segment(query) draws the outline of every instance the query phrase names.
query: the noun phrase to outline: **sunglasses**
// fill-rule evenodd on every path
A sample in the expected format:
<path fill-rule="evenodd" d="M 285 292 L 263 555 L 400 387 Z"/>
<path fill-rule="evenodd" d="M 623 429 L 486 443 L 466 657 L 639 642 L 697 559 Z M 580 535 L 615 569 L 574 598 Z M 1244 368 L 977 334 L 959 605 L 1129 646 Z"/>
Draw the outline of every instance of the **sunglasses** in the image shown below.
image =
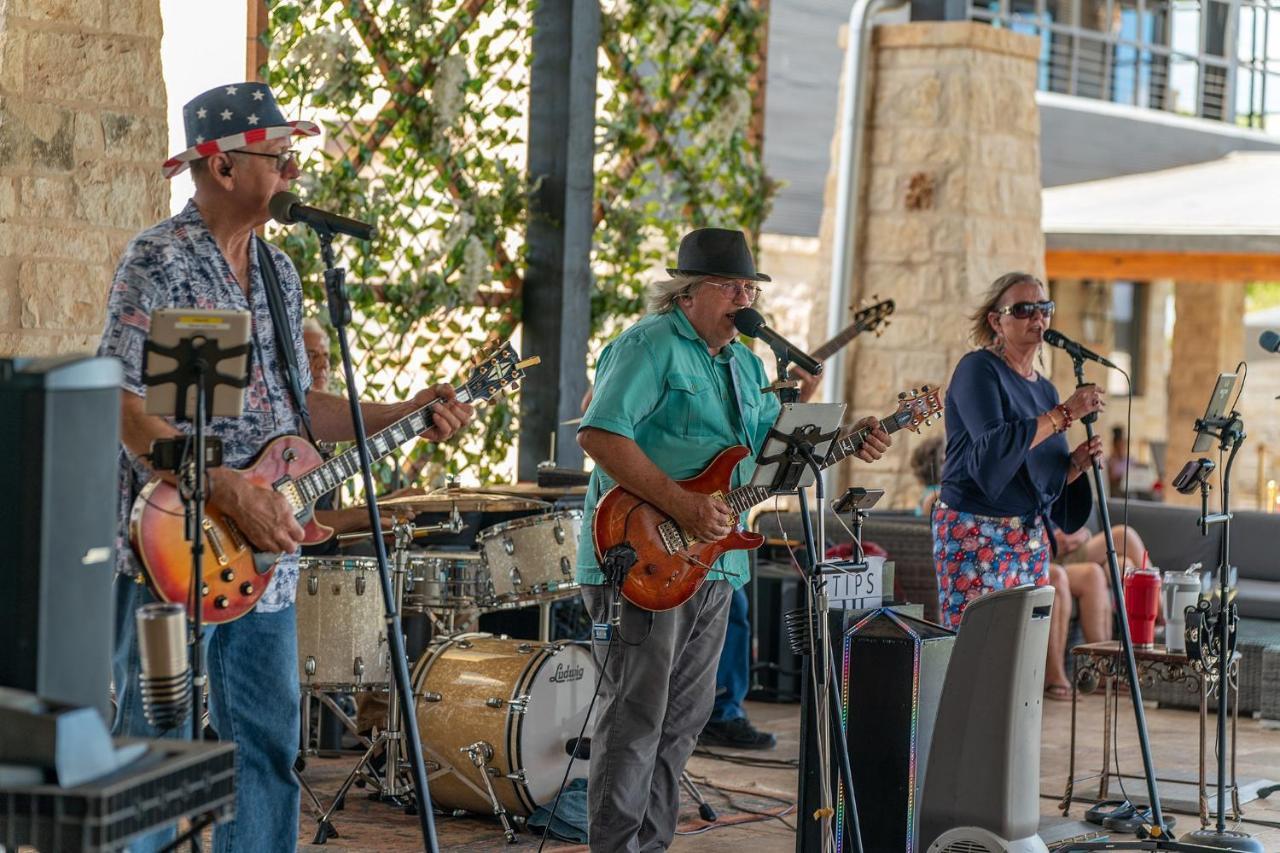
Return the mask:
<path fill-rule="evenodd" d="M 1047 320 L 1053 315 L 1055 308 L 1055 302 L 1050 300 L 1035 302 L 1018 302 L 996 309 L 996 313 L 1007 315 L 1020 320 L 1026 320 L 1032 318 L 1037 311 Z"/>

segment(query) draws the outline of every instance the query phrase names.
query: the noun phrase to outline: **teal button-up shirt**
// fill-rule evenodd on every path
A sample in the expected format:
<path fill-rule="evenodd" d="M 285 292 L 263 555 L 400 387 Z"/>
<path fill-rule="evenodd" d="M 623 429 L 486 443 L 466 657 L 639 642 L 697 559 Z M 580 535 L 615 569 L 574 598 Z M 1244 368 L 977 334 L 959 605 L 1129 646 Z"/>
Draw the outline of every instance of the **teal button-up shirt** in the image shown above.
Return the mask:
<path fill-rule="evenodd" d="M 657 467 L 676 481 L 699 474 L 721 450 L 733 445 L 746 445 L 758 452 L 779 412 L 778 397 L 761 392 L 768 382 L 761 359 L 736 340 L 713 356 L 679 307 L 667 313 L 646 316 L 606 346 L 599 360 L 593 397 L 579 429 L 596 428 L 632 439 Z M 576 577 L 583 584 L 603 584 L 591 532 L 595 509 L 601 495 L 616 484 L 598 464 L 590 479 L 585 501 Z M 742 586 L 749 577 L 747 552 L 731 551 L 718 560 L 715 567 L 727 574 L 735 589 Z M 746 483 L 755 467 L 754 457 L 746 458 L 735 468 L 731 487 Z"/>

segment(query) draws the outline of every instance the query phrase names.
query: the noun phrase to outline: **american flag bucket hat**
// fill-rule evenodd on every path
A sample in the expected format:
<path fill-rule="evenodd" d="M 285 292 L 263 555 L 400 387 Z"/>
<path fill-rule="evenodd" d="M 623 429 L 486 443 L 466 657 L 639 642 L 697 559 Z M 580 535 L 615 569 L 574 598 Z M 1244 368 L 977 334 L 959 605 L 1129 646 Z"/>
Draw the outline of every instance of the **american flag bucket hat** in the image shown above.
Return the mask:
<path fill-rule="evenodd" d="M 242 82 L 217 87 L 200 94 L 183 107 L 183 117 L 188 148 L 166 160 L 162 167 L 165 178 L 171 178 L 185 170 L 191 162 L 219 153 L 241 148 L 253 143 L 292 135 L 313 136 L 321 132 L 317 124 L 306 121 L 286 121 L 272 93 L 266 84 L 257 82 Z"/>

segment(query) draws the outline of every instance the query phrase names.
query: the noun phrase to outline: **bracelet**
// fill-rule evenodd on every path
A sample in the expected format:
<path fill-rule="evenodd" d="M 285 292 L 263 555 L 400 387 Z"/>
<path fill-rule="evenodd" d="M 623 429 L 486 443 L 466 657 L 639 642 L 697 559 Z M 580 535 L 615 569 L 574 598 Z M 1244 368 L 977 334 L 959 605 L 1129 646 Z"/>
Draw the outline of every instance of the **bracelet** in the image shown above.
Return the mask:
<path fill-rule="evenodd" d="M 1068 408 L 1065 404 L 1060 404 L 1054 408 L 1063 415 L 1064 422 L 1060 432 L 1065 432 L 1072 424 L 1074 420 Z"/>
<path fill-rule="evenodd" d="M 1054 415 L 1057 414 L 1056 408 L 1052 408 L 1044 413 L 1049 418 L 1054 435 L 1062 431 L 1059 425 L 1059 422 Z"/>

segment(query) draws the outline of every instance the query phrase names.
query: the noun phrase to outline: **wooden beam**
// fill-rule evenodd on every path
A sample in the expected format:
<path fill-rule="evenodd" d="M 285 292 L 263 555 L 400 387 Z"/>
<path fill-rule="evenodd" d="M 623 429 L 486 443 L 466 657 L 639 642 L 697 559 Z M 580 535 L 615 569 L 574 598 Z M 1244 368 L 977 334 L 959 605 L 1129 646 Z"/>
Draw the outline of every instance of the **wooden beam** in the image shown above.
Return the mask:
<path fill-rule="evenodd" d="M 246 41 L 246 81 L 265 82 L 265 78 L 260 74 L 269 61 L 269 50 L 265 35 L 269 29 L 269 21 L 266 0 L 246 0 L 247 18 Z"/>
<path fill-rule="evenodd" d="M 1045 254 L 1047 276 L 1053 278 L 1077 278 L 1143 280 L 1170 278 L 1185 281 L 1212 282 L 1280 280 L 1280 254 L 1086 251 L 1058 249 L 1049 249 Z"/>

